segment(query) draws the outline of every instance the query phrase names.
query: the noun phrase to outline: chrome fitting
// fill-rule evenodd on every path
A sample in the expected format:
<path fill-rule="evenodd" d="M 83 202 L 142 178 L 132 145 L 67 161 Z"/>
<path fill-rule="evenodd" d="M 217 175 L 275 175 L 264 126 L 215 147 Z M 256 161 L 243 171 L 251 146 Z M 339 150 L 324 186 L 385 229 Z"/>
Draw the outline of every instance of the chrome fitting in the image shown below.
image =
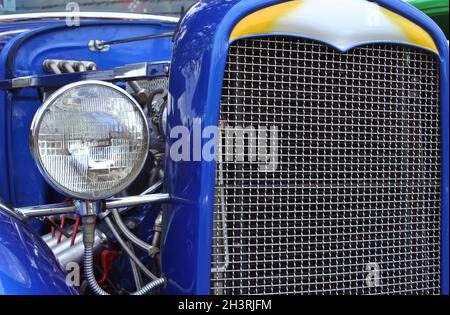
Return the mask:
<path fill-rule="evenodd" d="M 110 47 L 109 45 L 106 45 L 104 41 L 100 40 L 90 40 L 88 44 L 89 51 L 90 50 L 96 52 L 105 52 L 109 51 Z"/>
<path fill-rule="evenodd" d="M 77 212 L 81 217 L 88 216 L 95 216 L 102 211 L 102 202 L 100 201 L 83 201 L 78 203 Z"/>

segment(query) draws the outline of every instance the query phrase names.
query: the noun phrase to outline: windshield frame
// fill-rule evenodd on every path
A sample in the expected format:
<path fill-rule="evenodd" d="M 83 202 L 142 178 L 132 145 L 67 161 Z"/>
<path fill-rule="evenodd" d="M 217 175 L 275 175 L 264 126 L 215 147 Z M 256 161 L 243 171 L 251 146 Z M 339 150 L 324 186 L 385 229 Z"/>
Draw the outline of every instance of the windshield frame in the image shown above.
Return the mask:
<path fill-rule="evenodd" d="M 0 0 L 0 16 L 7 15 L 37 14 L 56 13 L 68 12 L 72 13 L 85 12 L 91 13 L 96 12 L 105 13 L 107 12 L 125 14 L 135 14 L 152 15 L 174 17 L 178 17 L 183 16 L 188 9 L 199 0 L 80 0 L 76 2 L 71 2 L 67 0 Z"/>
<path fill-rule="evenodd" d="M 62 11 L 60 12 L 31 12 L 4 14 L 0 14 L 0 22 L 26 21 L 27 20 L 46 20 L 57 19 L 55 20 L 70 18 L 93 19 L 101 19 L 124 20 L 138 20 L 155 21 L 173 24 L 177 24 L 180 18 L 163 15 L 158 15 L 150 14 L 117 12 L 103 11 L 97 11 L 87 12 L 89 11 L 73 12 Z"/>

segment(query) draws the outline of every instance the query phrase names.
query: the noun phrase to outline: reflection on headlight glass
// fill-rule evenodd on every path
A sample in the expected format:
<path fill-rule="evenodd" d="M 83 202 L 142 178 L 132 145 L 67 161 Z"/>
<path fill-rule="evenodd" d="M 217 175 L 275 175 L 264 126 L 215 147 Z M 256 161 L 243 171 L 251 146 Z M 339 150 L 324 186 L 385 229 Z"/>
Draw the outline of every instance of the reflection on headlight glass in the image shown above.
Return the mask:
<path fill-rule="evenodd" d="M 49 177 L 71 195 L 88 199 L 97 199 L 108 197 L 121 191 L 140 171 L 146 156 L 148 148 L 148 133 L 144 117 L 135 104 L 124 94 L 117 90 L 107 86 L 93 84 L 75 87 L 66 91 L 52 102 L 43 113 L 37 133 L 38 152 L 42 166 Z"/>

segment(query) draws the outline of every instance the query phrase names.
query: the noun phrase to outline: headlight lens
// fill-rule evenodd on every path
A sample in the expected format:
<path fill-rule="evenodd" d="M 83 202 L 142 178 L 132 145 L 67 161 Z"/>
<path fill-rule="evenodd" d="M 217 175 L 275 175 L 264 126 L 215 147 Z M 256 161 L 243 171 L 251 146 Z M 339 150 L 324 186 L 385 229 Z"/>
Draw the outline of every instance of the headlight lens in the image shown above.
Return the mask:
<path fill-rule="evenodd" d="M 90 200 L 99 200 L 115 195 L 127 187 L 137 176 L 143 167 L 147 157 L 149 146 L 149 139 L 147 122 L 143 112 L 136 102 L 128 93 L 112 84 L 99 81 L 86 81 L 67 85 L 50 96 L 36 113 L 32 124 L 30 141 L 32 153 L 44 177 L 57 189 L 63 193 L 76 198 Z"/>

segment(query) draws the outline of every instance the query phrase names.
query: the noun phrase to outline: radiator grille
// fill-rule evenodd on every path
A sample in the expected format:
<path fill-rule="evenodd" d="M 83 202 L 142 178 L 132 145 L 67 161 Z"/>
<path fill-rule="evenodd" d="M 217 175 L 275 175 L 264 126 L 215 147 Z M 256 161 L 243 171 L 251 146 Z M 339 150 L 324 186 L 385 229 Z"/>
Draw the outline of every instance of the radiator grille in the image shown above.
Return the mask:
<path fill-rule="evenodd" d="M 371 44 L 343 54 L 322 43 L 279 35 L 239 40 L 231 45 L 224 79 L 220 119 L 221 135 L 216 176 L 215 222 L 213 236 L 211 293 L 219 294 L 438 294 L 440 285 L 440 170 L 439 60 L 433 54 L 417 48 L 394 44 Z M 257 144 L 255 150 L 248 149 L 250 143 Z"/>

